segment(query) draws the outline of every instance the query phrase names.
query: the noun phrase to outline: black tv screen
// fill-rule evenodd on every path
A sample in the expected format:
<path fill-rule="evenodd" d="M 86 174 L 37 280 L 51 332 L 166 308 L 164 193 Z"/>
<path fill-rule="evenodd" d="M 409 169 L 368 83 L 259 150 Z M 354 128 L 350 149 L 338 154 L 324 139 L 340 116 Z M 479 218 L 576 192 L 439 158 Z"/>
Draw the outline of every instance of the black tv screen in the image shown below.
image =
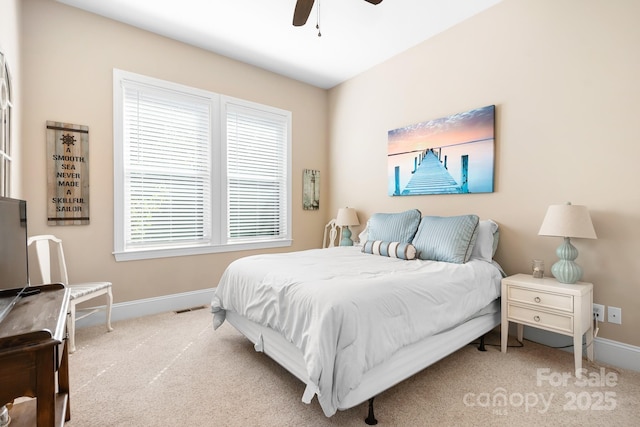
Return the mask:
<path fill-rule="evenodd" d="M 27 237 L 27 221 L 26 202 L 22 200 L 0 197 L 0 321 L 6 316 L 19 297 L 22 290 L 29 285 Z"/>

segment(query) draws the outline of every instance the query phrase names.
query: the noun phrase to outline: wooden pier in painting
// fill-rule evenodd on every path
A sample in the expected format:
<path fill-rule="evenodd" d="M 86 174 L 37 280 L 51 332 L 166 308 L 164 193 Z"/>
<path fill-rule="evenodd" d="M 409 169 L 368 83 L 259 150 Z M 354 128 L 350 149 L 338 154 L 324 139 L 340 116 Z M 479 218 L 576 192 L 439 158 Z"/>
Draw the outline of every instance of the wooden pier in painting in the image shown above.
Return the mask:
<path fill-rule="evenodd" d="M 463 183 L 459 184 L 451 175 L 434 150 L 428 149 L 421 158 L 420 161 L 416 160 L 416 164 L 411 178 L 401 193 L 396 185 L 396 195 L 433 194 L 447 194 L 464 193 L 468 192 L 466 171 L 467 169 L 468 156 L 462 156 L 463 166 Z"/>

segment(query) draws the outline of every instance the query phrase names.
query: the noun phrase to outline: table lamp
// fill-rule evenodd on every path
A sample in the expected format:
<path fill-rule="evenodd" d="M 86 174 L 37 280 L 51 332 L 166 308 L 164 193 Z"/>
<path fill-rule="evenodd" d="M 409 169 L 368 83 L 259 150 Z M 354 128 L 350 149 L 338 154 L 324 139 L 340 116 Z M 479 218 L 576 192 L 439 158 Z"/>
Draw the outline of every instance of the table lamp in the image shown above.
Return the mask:
<path fill-rule="evenodd" d="M 558 236 L 564 238 L 564 242 L 557 248 L 556 253 L 559 259 L 552 267 L 551 271 L 553 275 L 560 283 L 573 284 L 581 279 L 583 272 L 582 268 L 573 261 L 578 257 L 578 250 L 570 243 L 570 238 L 585 238 L 596 239 L 597 237 L 588 211 L 586 206 L 573 205 L 569 202 L 563 205 L 553 205 L 549 206 L 538 234 L 546 236 Z"/>
<path fill-rule="evenodd" d="M 351 239 L 352 232 L 349 230 L 349 226 L 359 225 L 359 221 L 355 209 L 346 207 L 347 208 L 340 208 L 337 215 L 336 221 L 336 225 L 342 227 L 342 238 L 340 242 L 340 246 L 353 246 L 353 242 Z"/>

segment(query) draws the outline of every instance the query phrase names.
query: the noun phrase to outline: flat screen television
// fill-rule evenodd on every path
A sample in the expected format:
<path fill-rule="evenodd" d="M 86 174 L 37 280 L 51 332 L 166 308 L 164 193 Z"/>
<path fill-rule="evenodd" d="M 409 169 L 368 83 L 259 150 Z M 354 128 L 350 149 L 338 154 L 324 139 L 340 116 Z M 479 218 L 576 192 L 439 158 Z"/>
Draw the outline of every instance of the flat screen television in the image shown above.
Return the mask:
<path fill-rule="evenodd" d="M 27 234 L 27 216 L 26 201 L 4 197 L 0 197 L 0 322 L 4 319 L 29 285 Z"/>

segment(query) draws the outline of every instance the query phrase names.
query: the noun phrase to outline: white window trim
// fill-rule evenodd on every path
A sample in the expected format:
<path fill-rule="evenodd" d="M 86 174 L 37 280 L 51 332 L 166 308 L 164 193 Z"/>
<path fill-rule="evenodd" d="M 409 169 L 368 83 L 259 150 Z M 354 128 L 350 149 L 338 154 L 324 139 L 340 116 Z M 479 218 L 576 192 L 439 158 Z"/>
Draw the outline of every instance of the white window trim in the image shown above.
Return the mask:
<path fill-rule="evenodd" d="M 125 261 L 240 251 L 292 246 L 292 208 L 291 204 L 292 182 L 291 172 L 292 119 L 289 111 L 226 96 L 117 69 L 113 70 L 114 153 L 114 254 L 116 261 Z M 125 249 L 124 234 L 124 171 L 123 158 L 124 154 L 123 129 L 123 93 L 120 82 L 128 80 L 135 82 L 191 94 L 210 99 L 212 104 L 212 126 L 211 130 L 212 154 L 211 212 L 212 216 L 212 244 L 189 244 L 178 246 L 136 249 Z M 286 116 L 288 125 L 287 144 L 287 179 L 286 188 L 287 207 L 286 211 L 287 233 L 283 238 L 237 243 L 227 242 L 225 235 L 227 218 L 226 181 L 226 146 L 225 126 L 221 126 L 221 117 L 224 117 L 225 105 L 230 102 L 269 111 Z"/>
<path fill-rule="evenodd" d="M 11 193 L 11 173 L 14 160 L 11 155 L 14 142 L 12 138 L 14 122 L 12 110 L 14 106 L 12 102 L 13 90 L 11 79 L 11 75 L 5 54 L 0 51 L 0 113 L 0 120 L 4 120 L 0 125 L 0 196 L 10 197 Z"/>

